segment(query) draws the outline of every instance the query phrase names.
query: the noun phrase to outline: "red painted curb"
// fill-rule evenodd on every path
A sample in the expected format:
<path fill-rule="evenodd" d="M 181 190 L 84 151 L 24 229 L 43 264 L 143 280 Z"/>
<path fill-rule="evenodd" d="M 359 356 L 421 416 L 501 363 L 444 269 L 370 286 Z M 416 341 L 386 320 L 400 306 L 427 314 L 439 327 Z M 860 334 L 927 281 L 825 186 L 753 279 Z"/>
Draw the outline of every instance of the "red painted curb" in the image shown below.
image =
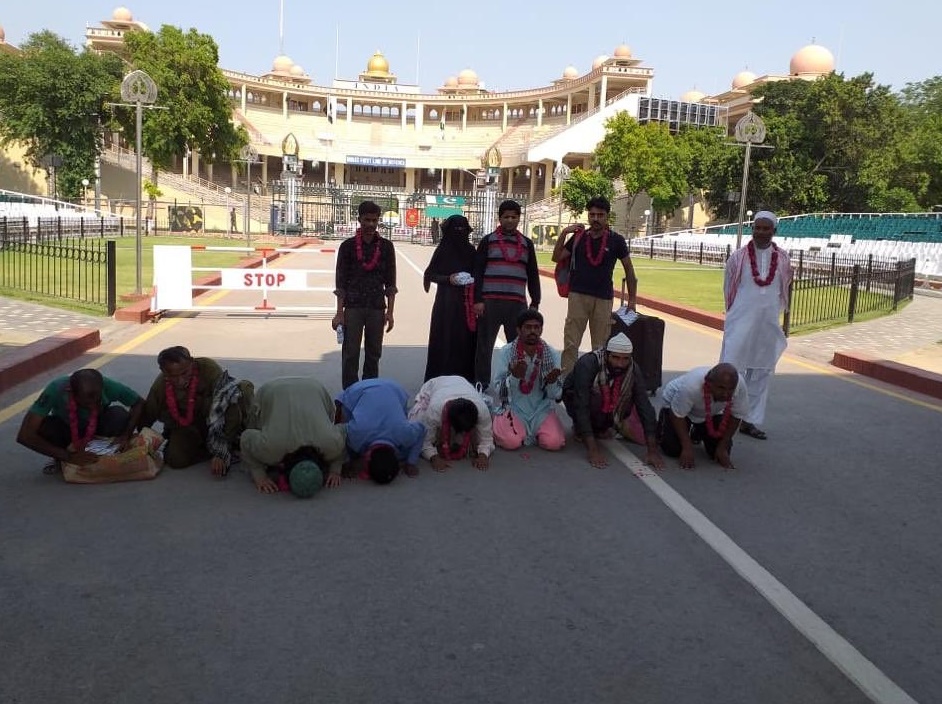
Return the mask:
<path fill-rule="evenodd" d="M 839 368 L 942 400 L 942 375 L 915 367 L 888 360 L 882 359 L 866 353 L 854 351 L 836 351 L 834 355 L 831 364 Z"/>
<path fill-rule="evenodd" d="M 73 328 L 26 345 L 7 353 L 0 362 L 0 393 L 32 377 L 80 356 L 90 349 L 97 347 L 101 342 L 99 330 L 90 328 Z"/>

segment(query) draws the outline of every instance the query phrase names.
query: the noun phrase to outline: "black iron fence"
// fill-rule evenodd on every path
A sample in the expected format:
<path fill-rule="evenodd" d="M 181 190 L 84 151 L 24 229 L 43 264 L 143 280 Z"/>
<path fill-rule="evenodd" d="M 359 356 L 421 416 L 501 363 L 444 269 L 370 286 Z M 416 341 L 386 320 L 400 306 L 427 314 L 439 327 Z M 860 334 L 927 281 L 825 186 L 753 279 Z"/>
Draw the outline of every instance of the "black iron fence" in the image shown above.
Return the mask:
<path fill-rule="evenodd" d="M 16 217 L 0 217 L 0 242 L 37 242 L 49 240 L 61 240 L 66 238 L 105 237 L 120 237 L 125 235 L 125 219 L 118 216 L 87 217 L 65 216 L 63 217 L 38 218 Z M 129 234 L 133 231 L 133 225 L 127 229 Z"/>
<path fill-rule="evenodd" d="M 790 286 L 788 311 L 783 317 L 783 329 L 787 335 L 798 330 L 841 321 L 852 323 L 857 316 L 878 311 L 888 312 L 897 310 L 900 302 L 913 299 L 916 279 L 916 260 L 881 259 L 870 255 L 863 257 L 840 256 L 836 253 L 812 253 L 802 250 L 791 250 L 790 254 L 794 275 Z M 704 266 L 722 267 L 733 250 L 730 246 L 671 242 L 658 239 L 628 242 L 632 256 L 692 263 Z"/>
<path fill-rule="evenodd" d="M 0 231 L 0 290 L 12 290 L 43 298 L 69 300 L 101 311 L 111 316 L 116 308 L 116 241 L 97 238 L 55 241 L 51 238 L 30 241 L 15 237 L 6 237 Z"/>

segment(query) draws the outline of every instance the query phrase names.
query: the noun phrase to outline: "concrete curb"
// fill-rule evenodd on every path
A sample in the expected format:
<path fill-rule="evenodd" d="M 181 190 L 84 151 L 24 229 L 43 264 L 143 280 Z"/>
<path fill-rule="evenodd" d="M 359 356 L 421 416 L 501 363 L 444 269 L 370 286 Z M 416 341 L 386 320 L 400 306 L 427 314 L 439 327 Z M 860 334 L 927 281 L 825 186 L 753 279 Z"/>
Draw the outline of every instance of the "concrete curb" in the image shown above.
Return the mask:
<path fill-rule="evenodd" d="M 100 330 L 89 328 L 72 328 L 21 347 L 10 352 L 0 363 L 0 394 L 30 378 L 72 360 L 101 344 Z"/>
<path fill-rule="evenodd" d="M 942 375 L 905 364 L 879 358 L 863 352 L 853 351 L 839 351 L 834 353 L 831 364 L 839 368 L 859 374 L 938 399 L 942 399 Z"/>

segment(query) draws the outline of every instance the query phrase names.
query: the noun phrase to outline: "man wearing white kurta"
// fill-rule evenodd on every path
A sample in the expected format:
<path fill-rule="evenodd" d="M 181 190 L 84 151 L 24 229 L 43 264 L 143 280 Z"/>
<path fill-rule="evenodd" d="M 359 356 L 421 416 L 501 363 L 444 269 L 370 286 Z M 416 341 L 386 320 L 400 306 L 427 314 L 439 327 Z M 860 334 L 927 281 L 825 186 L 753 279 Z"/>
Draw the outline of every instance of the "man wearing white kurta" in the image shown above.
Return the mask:
<path fill-rule="evenodd" d="M 771 378 L 777 363 L 787 345 L 785 336 L 780 323 L 780 315 L 787 307 L 792 271 L 788 254 L 771 242 L 777 226 L 777 217 L 769 211 L 762 211 L 756 214 L 753 224 L 752 241 L 732 254 L 726 264 L 724 286 L 726 312 L 723 341 L 720 361 L 733 364 L 744 377 L 749 397 L 749 412 L 740 427 L 741 432 L 758 439 L 765 439 L 767 434 L 758 427 L 764 420 Z"/>
<path fill-rule="evenodd" d="M 470 452 L 474 458 L 472 462 L 477 469 L 488 470 L 490 456 L 494 449 L 490 410 L 477 389 L 461 376 L 442 376 L 430 379 L 420 388 L 408 417 L 410 421 L 419 421 L 427 428 L 421 455 L 430 462 L 436 471 L 443 471 L 449 467 L 449 460 L 461 460 Z"/>

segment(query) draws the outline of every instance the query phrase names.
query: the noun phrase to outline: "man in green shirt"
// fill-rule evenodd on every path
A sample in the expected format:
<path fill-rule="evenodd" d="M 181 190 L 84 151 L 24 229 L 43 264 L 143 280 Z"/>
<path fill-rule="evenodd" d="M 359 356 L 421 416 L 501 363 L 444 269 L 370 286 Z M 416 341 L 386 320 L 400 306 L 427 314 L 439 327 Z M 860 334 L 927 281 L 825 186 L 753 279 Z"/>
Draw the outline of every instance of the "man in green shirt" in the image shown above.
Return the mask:
<path fill-rule="evenodd" d="M 232 450 L 238 446 L 238 438 L 245 426 L 245 420 L 253 403 L 254 387 L 251 382 L 235 380 L 212 359 L 203 357 L 193 358 L 186 347 L 175 346 L 162 350 L 158 355 L 157 362 L 160 370 L 147 395 L 141 423 L 148 427 L 159 421 L 163 424 L 163 435 L 168 441 L 164 449 L 164 461 L 170 468 L 184 468 L 210 459 L 212 472 L 218 476 L 227 474 L 232 458 Z"/>
<path fill-rule="evenodd" d="M 103 375 L 95 369 L 81 369 L 68 376 L 60 377 L 50 382 L 26 413 L 17 436 L 18 443 L 54 460 L 43 470 L 50 473 L 60 470 L 62 461 L 82 466 L 94 463 L 99 458 L 96 454 L 86 451 L 87 444 L 96 436 L 117 438 L 120 448 L 125 447 L 140 420 L 144 404 L 143 399 L 132 389 Z"/>

